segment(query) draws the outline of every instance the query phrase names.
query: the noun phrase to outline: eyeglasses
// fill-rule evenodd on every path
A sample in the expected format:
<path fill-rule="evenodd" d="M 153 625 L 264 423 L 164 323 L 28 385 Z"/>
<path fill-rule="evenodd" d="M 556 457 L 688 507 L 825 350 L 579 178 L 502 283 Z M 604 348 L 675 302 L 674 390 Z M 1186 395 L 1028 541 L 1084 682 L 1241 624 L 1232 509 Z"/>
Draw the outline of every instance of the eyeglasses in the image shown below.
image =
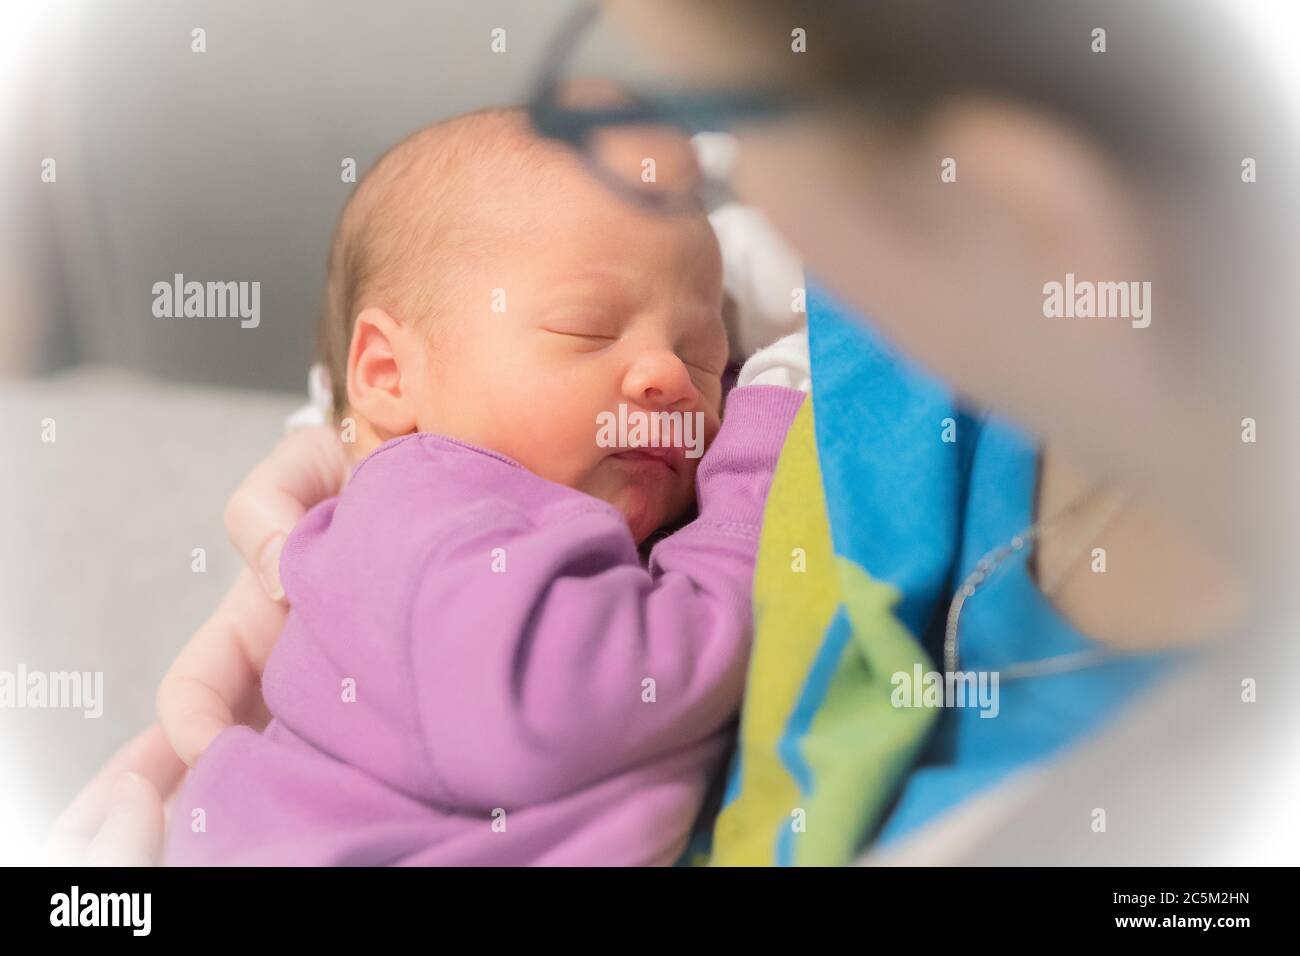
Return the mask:
<path fill-rule="evenodd" d="M 545 54 L 537 88 L 527 112 L 538 135 L 564 143 L 579 153 L 596 176 L 617 194 L 645 208 L 666 213 L 717 206 L 727 195 L 726 183 L 698 165 L 687 141 L 699 134 L 724 132 L 737 122 L 767 121 L 785 114 L 798 104 L 790 95 L 758 90 L 663 94 L 652 94 L 606 89 L 595 105 L 566 105 L 575 98 L 568 76 L 577 49 L 600 16 L 600 5 L 594 2 L 580 6 L 566 20 Z"/>

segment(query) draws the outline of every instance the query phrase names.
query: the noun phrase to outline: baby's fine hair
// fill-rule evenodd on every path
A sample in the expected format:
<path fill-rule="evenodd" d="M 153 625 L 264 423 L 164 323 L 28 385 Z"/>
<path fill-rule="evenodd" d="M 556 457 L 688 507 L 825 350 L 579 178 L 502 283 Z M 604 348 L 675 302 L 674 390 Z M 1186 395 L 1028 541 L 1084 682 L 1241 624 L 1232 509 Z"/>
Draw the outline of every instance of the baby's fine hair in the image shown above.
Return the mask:
<path fill-rule="evenodd" d="M 535 174 L 562 153 L 559 147 L 543 142 L 533 132 L 522 109 L 489 108 L 435 123 L 405 138 L 385 152 L 361 180 L 343 210 L 331 244 L 318 338 L 318 358 L 330 372 L 334 418 L 339 419 L 347 405 L 347 357 L 356 316 L 367 307 L 381 307 L 399 321 L 430 325 L 446 306 L 443 294 L 453 270 L 484 238 L 484 218 L 476 215 L 494 180 L 523 173 Z"/>

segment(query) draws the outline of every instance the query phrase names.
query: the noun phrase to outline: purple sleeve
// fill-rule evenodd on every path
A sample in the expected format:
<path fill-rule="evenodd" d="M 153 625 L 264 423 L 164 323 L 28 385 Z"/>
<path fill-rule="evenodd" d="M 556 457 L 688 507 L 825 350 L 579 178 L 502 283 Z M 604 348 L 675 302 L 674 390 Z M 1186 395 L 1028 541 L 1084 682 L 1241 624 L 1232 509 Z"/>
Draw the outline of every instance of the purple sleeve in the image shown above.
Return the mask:
<path fill-rule="evenodd" d="M 657 756 L 698 743 L 726 726 L 739 707 L 751 638 L 752 580 L 764 502 L 786 432 L 805 396 L 800 391 L 753 385 L 731 393 L 723 426 L 697 471 L 699 518 L 654 547 L 648 569 L 641 566 L 621 515 L 596 500 L 541 519 L 522 515 L 465 525 L 431 554 L 411 609 L 409 634 L 420 721 L 439 790 L 448 805 L 486 809 L 548 799 Z M 520 471 L 519 482 L 537 481 Z"/>

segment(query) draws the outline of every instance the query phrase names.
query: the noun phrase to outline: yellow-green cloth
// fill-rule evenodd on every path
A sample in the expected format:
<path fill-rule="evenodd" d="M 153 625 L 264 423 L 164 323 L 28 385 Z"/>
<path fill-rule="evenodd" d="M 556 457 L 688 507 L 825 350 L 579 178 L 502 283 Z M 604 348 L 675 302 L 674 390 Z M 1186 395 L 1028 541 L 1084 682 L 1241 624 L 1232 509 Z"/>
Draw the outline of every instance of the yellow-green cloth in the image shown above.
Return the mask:
<path fill-rule="evenodd" d="M 923 742 L 935 711 L 925 708 L 896 708 L 890 704 L 892 674 L 912 672 L 915 663 L 930 671 L 929 658 L 896 617 L 897 590 L 870 577 L 863 568 L 833 551 L 815 439 L 812 400 L 805 402 L 788 435 L 769 493 L 755 576 L 755 641 L 742 712 L 737 756 L 724 805 L 713 830 L 711 865 L 834 865 L 849 862 L 887 804 Z"/>

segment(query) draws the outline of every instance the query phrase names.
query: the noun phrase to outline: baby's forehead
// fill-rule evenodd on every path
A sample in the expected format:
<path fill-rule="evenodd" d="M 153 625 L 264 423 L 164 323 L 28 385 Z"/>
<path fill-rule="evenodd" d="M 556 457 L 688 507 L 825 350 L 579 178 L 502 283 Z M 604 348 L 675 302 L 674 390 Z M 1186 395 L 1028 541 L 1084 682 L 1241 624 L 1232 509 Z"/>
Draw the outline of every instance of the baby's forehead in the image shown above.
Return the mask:
<path fill-rule="evenodd" d="M 364 184 L 371 207 L 393 214 L 402 209 L 419 216 L 473 211 L 513 184 L 524 182 L 541 186 L 541 178 L 569 159 L 563 148 L 539 138 L 519 110 L 487 110 L 436 123 L 419 131 L 394 146 L 375 165 Z"/>
<path fill-rule="evenodd" d="M 376 165 L 365 237 L 378 247 L 409 250 L 392 261 L 391 281 L 420 284 L 439 273 L 444 287 L 458 275 L 465 279 L 509 264 L 502 277 L 546 271 L 556 279 L 594 264 L 660 285 L 685 283 L 708 290 L 721 285 L 721 264 L 706 216 L 681 210 L 670 216 L 640 211 L 592 174 L 586 159 L 570 148 L 539 138 L 520 112 L 472 114 L 427 128 L 404 141 Z M 662 264 L 675 264 L 675 275 L 665 276 Z M 615 292 L 593 282 L 592 293 Z"/>

